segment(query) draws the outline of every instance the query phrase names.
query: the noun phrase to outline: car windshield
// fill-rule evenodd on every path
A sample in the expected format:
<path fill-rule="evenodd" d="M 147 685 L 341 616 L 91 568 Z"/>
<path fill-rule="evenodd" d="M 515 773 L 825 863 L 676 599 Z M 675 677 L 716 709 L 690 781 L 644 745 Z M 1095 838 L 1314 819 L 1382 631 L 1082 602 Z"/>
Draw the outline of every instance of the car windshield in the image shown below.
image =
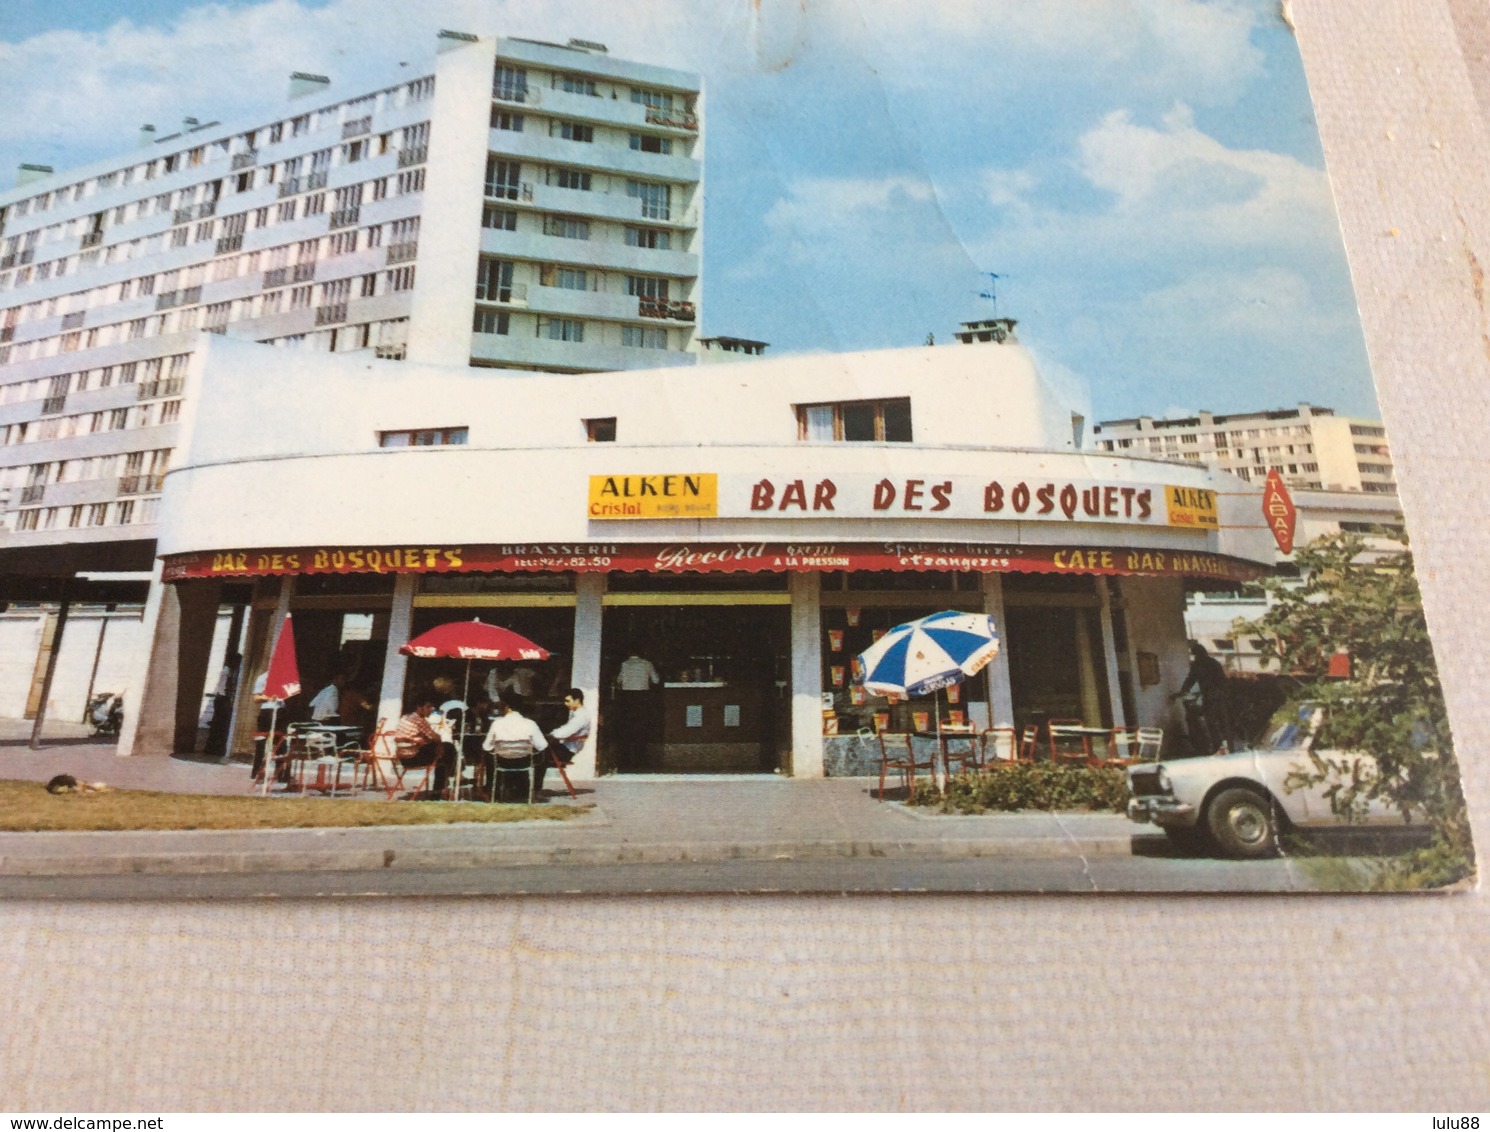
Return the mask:
<path fill-rule="evenodd" d="M 1279 750 L 1300 749 L 1307 746 L 1320 721 L 1322 710 L 1318 704 L 1295 705 L 1284 709 L 1274 715 L 1273 726 L 1261 745 L 1265 748 Z"/>

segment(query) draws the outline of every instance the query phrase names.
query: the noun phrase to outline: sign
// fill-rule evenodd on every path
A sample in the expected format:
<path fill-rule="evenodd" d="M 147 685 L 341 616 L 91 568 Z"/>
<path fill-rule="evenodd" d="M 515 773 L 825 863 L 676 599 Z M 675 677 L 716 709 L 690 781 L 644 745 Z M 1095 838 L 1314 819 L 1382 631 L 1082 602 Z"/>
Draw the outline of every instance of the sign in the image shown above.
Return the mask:
<path fill-rule="evenodd" d="M 1267 572 L 1263 565 L 1211 553 L 1122 547 L 1092 547 L 1079 544 L 1030 547 L 991 544 L 885 543 L 777 543 L 737 541 L 657 544 L 584 543 L 580 544 L 503 544 L 384 547 L 323 547 L 205 552 L 165 556 L 164 580 L 306 574 L 500 573 L 637 571 L 666 574 L 728 572 L 921 571 L 1167 576 L 1253 581 Z"/>
<path fill-rule="evenodd" d="M 1169 526 L 1214 530 L 1219 530 L 1219 523 L 1216 492 L 1208 489 L 1174 486 L 1165 486 L 1165 494 L 1167 521 Z"/>
<path fill-rule="evenodd" d="M 588 515 L 591 520 L 692 519 L 718 516 L 718 476 L 711 473 L 688 474 L 640 474 L 593 476 L 589 478 Z"/>
<path fill-rule="evenodd" d="M 1215 491 L 1205 488 L 1119 480 L 1070 479 L 1026 474 L 1037 462 L 1020 465 L 994 464 L 987 476 L 916 477 L 849 474 L 823 476 L 708 474 L 591 476 L 586 511 L 591 520 L 731 518 L 756 519 L 857 519 L 978 520 L 1173 527 L 1202 531 L 1219 530 Z"/>
<path fill-rule="evenodd" d="M 1263 490 L 1262 507 L 1265 520 L 1274 537 L 1281 553 L 1288 554 L 1292 553 L 1297 514 L 1296 508 L 1277 468 L 1271 468 L 1268 473 Z"/>

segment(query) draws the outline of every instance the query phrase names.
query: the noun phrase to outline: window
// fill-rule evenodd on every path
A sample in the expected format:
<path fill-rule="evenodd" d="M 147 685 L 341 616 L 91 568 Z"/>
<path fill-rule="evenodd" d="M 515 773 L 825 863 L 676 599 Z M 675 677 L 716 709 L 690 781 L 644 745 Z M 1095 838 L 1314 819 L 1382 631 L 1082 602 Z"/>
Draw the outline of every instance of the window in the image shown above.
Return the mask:
<path fill-rule="evenodd" d="M 358 232 L 354 229 L 333 234 L 330 238 L 329 245 L 329 255 L 336 256 L 354 253 L 357 249 Z"/>
<path fill-rule="evenodd" d="M 630 148 L 637 151 L 661 154 L 672 154 L 672 143 L 670 139 L 651 135 L 633 133 L 629 135 Z"/>
<path fill-rule="evenodd" d="M 653 109 L 671 110 L 673 106 L 673 97 L 670 93 L 656 90 L 640 88 L 631 88 L 630 93 L 630 98 L 633 103 L 640 104 Z"/>
<path fill-rule="evenodd" d="M 395 448 L 417 446 L 441 446 L 466 445 L 468 438 L 468 426 L 446 428 L 385 431 L 378 432 L 379 446 L 385 448 Z"/>
<path fill-rule="evenodd" d="M 592 174 L 587 171 L 564 168 L 559 168 L 552 171 L 554 178 L 553 183 L 561 188 L 580 191 L 590 191 L 592 187 Z"/>
<path fill-rule="evenodd" d="M 667 349 L 668 343 L 667 331 L 659 328 L 626 325 L 622 327 L 622 346 L 653 349 Z"/>
<path fill-rule="evenodd" d="M 909 397 L 894 399 L 797 406 L 798 439 L 816 442 L 841 441 L 867 441 L 908 442 L 912 441 L 911 406 Z"/>
<path fill-rule="evenodd" d="M 421 191 L 424 187 L 424 179 L 425 171 L 423 167 L 398 174 L 396 187 L 397 195 L 404 195 Z"/>
<path fill-rule="evenodd" d="M 1351 424 L 1350 431 L 1353 436 L 1374 437 L 1385 437 L 1385 431 L 1383 427 L 1379 427 Z"/>
<path fill-rule="evenodd" d="M 490 118 L 490 125 L 492 129 L 498 129 L 516 132 L 522 132 L 524 127 L 524 118 L 522 114 L 505 110 L 497 107 L 493 107 Z"/>
<path fill-rule="evenodd" d="M 389 290 L 396 291 L 409 290 L 413 288 L 415 279 L 415 266 L 408 266 L 389 271 L 387 275 L 389 282 Z"/>
<path fill-rule="evenodd" d="M 586 270 L 570 268 L 558 268 L 555 272 L 553 286 L 562 289 L 584 291 L 589 289 L 589 274 Z"/>
<path fill-rule="evenodd" d="M 575 122 L 563 121 L 555 121 L 550 123 L 550 136 L 560 137 L 565 140 L 587 143 L 594 143 L 594 131 L 592 126 Z"/>
<path fill-rule="evenodd" d="M 557 86 L 566 92 L 598 97 L 598 93 L 594 79 L 584 76 L 569 74 L 559 76 Z"/>
<path fill-rule="evenodd" d="M 473 325 L 473 333 L 508 335 L 510 326 L 510 316 L 509 311 L 477 307 L 474 312 Z"/>
<path fill-rule="evenodd" d="M 482 224 L 483 228 L 497 230 L 515 231 L 517 226 L 517 210 L 506 209 L 486 204 L 483 208 Z"/>
<path fill-rule="evenodd" d="M 667 302 L 669 294 L 669 279 L 660 277 L 627 276 L 627 291 L 628 295 L 655 302 Z"/>
<path fill-rule="evenodd" d="M 292 288 L 290 294 L 290 309 L 292 310 L 308 308 L 311 304 L 313 286 L 309 284 Z"/>
<path fill-rule="evenodd" d="M 661 250 L 670 250 L 670 235 L 668 231 L 654 228 L 632 227 L 628 226 L 625 230 L 625 241 L 627 246 Z"/>
<path fill-rule="evenodd" d="M 521 166 L 519 162 L 512 162 L 498 159 L 495 155 L 489 155 L 487 161 L 485 184 L 485 195 L 490 198 L 516 200 L 519 196 L 521 180 Z"/>
<path fill-rule="evenodd" d="M 525 69 L 499 65 L 495 67 L 493 86 L 493 97 L 507 101 L 521 103 L 526 100 L 527 78 Z"/>
<path fill-rule="evenodd" d="M 602 418 L 586 419 L 584 423 L 588 442 L 603 443 L 615 442 L 617 418 Z"/>
<path fill-rule="evenodd" d="M 590 225 L 588 221 L 571 217 L 545 216 L 544 221 L 544 234 L 569 239 L 590 240 Z"/>
<path fill-rule="evenodd" d="M 361 280 L 360 297 L 373 297 L 376 293 L 376 285 L 377 275 L 374 273 L 362 276 Z"/>
<path fill-rule="evenodd" d="M 540 319 L 537 323 L 537 336 L 553 340 L 579 343 L 584 341 L 584 321 L 569 319 Z"/>
<path fill-rule="evenodd" d="M 324 192 L 315 192 L 305 198 L 305 206 L 303 215 L 307 217 L 324 214 L 326 201 Z"/>
<path fill-rule="evenodd" d="M 640 200 L 642 217 L 652 219 L 670 219 L 670 185 L 627 180 L 627 196 Z"/>
<path fill-rule="evenodd" d="M 482 258 L 479 263 L 475 297 L 479 301 L 502 302 L 511 302 L 512 294 L 513 262 L 488 258 Z"/>

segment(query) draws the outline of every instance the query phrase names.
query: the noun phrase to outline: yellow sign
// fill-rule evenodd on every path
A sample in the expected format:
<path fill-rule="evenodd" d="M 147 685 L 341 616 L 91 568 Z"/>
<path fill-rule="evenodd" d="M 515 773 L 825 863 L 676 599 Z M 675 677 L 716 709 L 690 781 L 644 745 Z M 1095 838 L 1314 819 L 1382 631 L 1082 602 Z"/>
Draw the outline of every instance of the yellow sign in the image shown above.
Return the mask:
<path fill-rule="evenodd" d="M 593 520 L 681 519 L 718 517 L 718 474 L 704 474 L 662 474 L 591 476 L 589 482 L 588 517 Z"/>
<path fill-rule="evenodd" d="M 1216 492 L 1206 489 L 1172 486 L 1165 486 L 1165 495 L 1167 510 L 1167 522 L 1168 526 L 1212 529 L 1219 529 Z"/>

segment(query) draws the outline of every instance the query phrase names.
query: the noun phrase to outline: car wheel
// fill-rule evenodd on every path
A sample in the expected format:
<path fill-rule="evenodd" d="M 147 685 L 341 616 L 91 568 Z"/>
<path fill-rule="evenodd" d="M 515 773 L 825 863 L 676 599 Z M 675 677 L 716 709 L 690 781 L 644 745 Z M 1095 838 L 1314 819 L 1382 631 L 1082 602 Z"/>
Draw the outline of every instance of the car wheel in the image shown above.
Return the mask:
<path fill-rule="evenodd" d="M 1212 836 L 1226 855 L 1244 858 L 1261 858 L 1273 854 L 1277 847 L 1277 825 L 1272 804 L 1265 796 L 1249 788 L 1240 787 L 1224 790 L 1214 798 L 1207 811 L 1207 825 Z"/>
<path fill-rule="evenodd" d="M 1173 847 L 1187 853 L 1204 853 L 1212 848 L 1206 831 L 1202 828 L 1167 827 L 1164 831 Z"/>

